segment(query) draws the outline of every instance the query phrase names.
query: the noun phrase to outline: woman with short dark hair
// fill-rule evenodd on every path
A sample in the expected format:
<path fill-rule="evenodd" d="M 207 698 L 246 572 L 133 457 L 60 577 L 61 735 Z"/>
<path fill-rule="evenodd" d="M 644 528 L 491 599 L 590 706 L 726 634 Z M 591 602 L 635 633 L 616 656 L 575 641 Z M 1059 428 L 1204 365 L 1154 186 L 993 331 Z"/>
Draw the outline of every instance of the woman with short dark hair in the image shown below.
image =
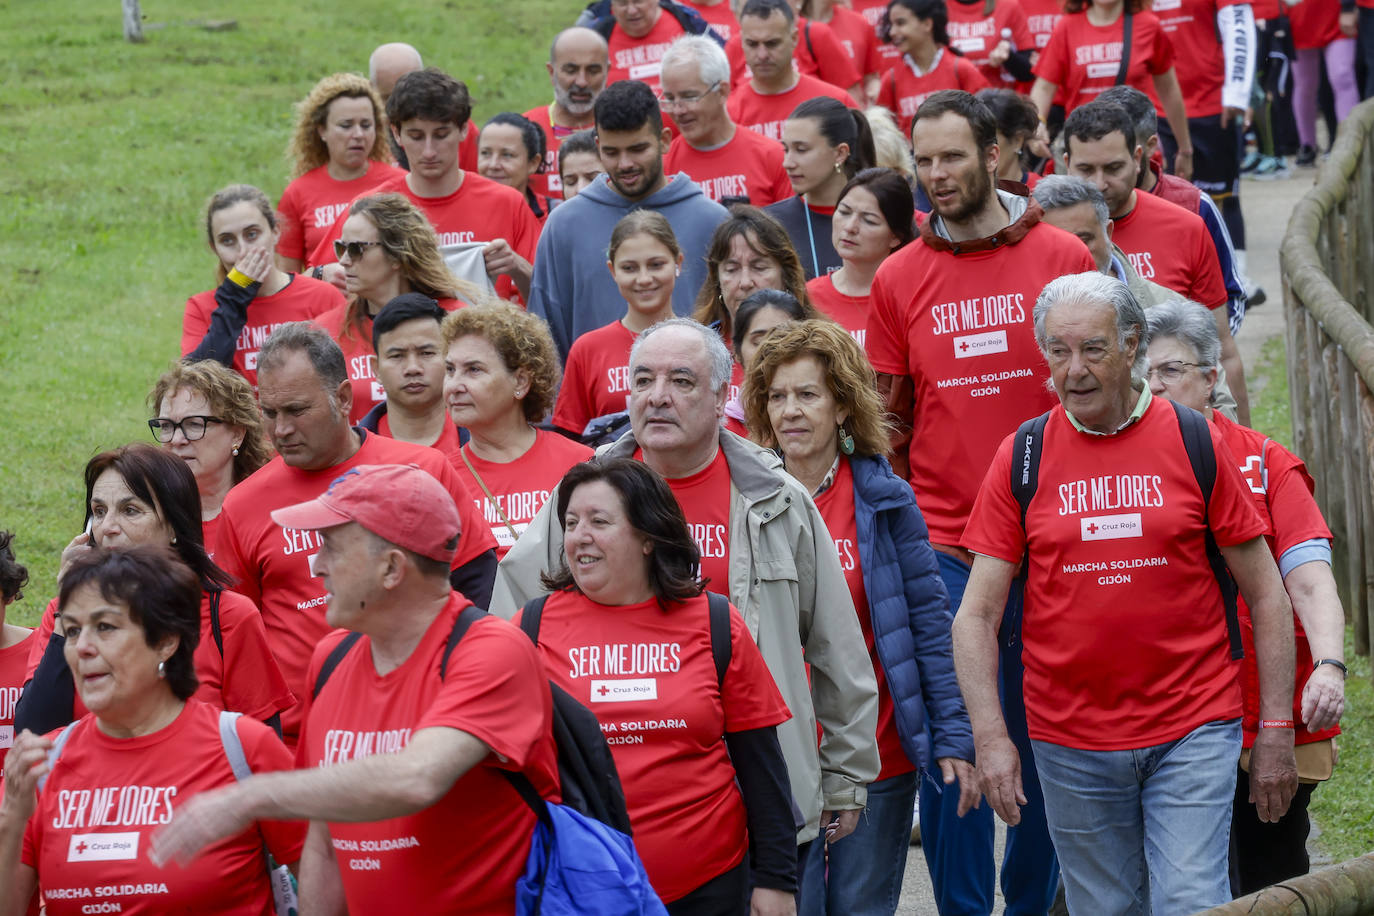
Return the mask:
<path fill-rule="evenodd" d="M 195 656 L 201 630 L 201 577 L 165 546 L 152 544 L 117 550 L 86 550 L 63 570 L 58 601 L 65 660 L 89 714 L 46 738 L 25 730 L 5 760 L 4 798 L 0 805 L 0 911 L 21 915 L 35 902 L 41 884 L 47 913 L 57 916 L 86 912 L 85 902 L 102 888 L 100 900 L 127 913 L 178 912 L 237 913 L 267 916 L 275 912 L 264 852 L 289 865 L 299 859 L 306 825 L 261 821 L 182 868 L 161 869 L 152 866 L 146 854 L 155 828 L 168 821 L 181 799 L 237 781 L 230 748 L 240 751 L 253 772 L 290 769 L 293 758 L 273 731 L 253 718 L 226 713 L 193 697 L 198 688 Z M 71 798 L 91 798 L 90 805 L 71 806 Z"/>
<path fill-rule="evenodd" d="M 251 600 L 229 589 L 230 579 L 211 559 L 204 546 L 198 483 L 185 460 L 150 444 L 136 443 L 95 455 L 84 471 L 89 532 L 76 536 L 62 554 L 62 572 L 96 548 L 117 551 L 152 545 L 169 546 L 200 581 L 200 636 L 193 656 L 199 701 L 275 724 L 280 713 L 296 703 L 270 650 L 261 615 Z M 74 693 L 71 672 L 63 660 L 64 634 L 59 625 L 60 604 L 56 598 L 45 611 L 28 657 L 30 679 L 15 715 L 19 726 L 43 733 L 86 714 L 79 682 Z"/>
<path fill-rule="evenodd" d="M 795 834 L 786 769 L 774 727 L 791 716 L 741 616 L 720 596 L 708 596 L 700 579 L 700 554 L 678 503 L 665 482 L 644 463 L 624 458 L 592 460 L 572 467 L 557 487 L 557 515 L 563 530 L 564 564 L 542 580 L 553 593 L 528 604 L 516 620 L 535 637 L 550 678 L 598 715 L 623 785 L 636 845 L 652 884 L 672 916 L 749 913 L 751 901 L 790 904 L 795 888 Z"/>
<path fill-rule="evenodd" d="M 840 269 L 807 282 L 807 290 L 817 308 L 848 330 L 862 346 L 865 339 L 873 281 L 879 268 L 889 255 L 915 239 L 914 205 L 910 189 L 901 175 L 892 169 L 864 169 L 846 184 L 837 203 L 833 221 L 832 241 L 842 260 Z"/>
<path fill-rule="evenodd" d="M 545 157 L 545 136 L 539 126 L 525 116 L 512 112 L 501 112 L 489 119 L 480 132 L 478 142 L 478 174 L 511 187 L 520 192 L 541 224 L 547 217 L 551 209 L 550 199 L 535 192 L 530 185 L 530 178 L 542 170 Z"/>

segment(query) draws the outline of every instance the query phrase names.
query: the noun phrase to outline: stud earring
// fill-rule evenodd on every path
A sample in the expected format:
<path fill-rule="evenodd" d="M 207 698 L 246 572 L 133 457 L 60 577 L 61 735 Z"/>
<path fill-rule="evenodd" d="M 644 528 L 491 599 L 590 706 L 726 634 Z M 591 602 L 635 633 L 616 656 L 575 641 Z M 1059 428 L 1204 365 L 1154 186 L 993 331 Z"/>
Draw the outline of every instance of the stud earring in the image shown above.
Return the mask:
<path fill-rule="evenodd" d="M 840 162 L 836 162 L 834 166 L 834 171 L 838 174 L 842 173 L 842 165 Z"/>
<path fill-rule="evenodd" d="M 173 546 L 177 544 L 177 536 L 173 535 L 170 542 Z"/>
<path fill-rule="evenodd" d="M 237 457 L 240 452 L 240 446 L 236 443 L 231 450 L 232 456 Z"/>
<path fill-rule="evenodd" d="M 157 668 L 157 674 L 160 679 L 165 679 L 165 661 L 160 661 Z"/>

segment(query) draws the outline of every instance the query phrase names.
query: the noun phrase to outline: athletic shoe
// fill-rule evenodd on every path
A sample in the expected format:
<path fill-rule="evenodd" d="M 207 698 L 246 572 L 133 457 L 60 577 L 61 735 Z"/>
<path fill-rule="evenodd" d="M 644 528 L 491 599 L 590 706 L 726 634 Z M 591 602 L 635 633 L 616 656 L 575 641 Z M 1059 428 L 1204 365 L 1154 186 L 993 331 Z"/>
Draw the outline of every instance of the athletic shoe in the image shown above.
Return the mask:
<path fill-rule="evenodd" d="M 1253 171 L 1246 175 L 1247 178 L 1264 181 L 1284 179 L 1291 177 L 1291 171 L 1285 159 L 1279 156 L 1265 156 Z"/>
<path fill-rule="evenodd" d="M 1261 305 L 1267 301 L 1267 295 L 1263 287 L 1247 283 L 1247 309 Z"/>
<path fill-rule="evenodd" d="M 1317 159 L 1317 151 L 1313 146 L 1307 145 L 1302 145 L 1299 150 L 1294 163 L 1299 167 L 1314 167 Z"/>
<path fill-rule="evenodd" d="M 1250 150 L 1247 153 L 1240 166 L 1240 172 L 1242 175 L 1251 173 L 1256 169 L 1265 157 L 1257 150 Z"/>

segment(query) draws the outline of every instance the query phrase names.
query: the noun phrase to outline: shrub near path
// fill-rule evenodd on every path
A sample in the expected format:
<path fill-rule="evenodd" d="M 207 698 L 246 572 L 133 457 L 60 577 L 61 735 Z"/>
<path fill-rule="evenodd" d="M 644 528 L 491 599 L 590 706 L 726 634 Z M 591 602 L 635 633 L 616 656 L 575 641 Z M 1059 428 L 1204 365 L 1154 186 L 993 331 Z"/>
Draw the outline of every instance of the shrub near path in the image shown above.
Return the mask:
<path fill-rule="evenodd" d="M 417 0 L 307 2 L 144 0 L 145 44 L 123 42 L 118 4 L 60 0 L 0 5 L 0 161 L 0 431 L 0 525 L 17 531 L 19 556 L 31 569 L 32 588 L 13 610 L 14 621 L 31 625 L 53 593 L 59 552 L 82 527 L 80 471 L 91 454 L 148 435 L 143 399 L 153 379 L 176 355 L 185 298 L 214 285 L 215 262 L 204 241 L 202 206 L 213 190 L 236 181 L 260 185 L 275 202 L 290 170 L 282 155 L 294 121 L 292 107 L 322 75 L 341 70 L 366 71 L 368 53 L 381 41 L 408 40 L 432 63 L 467 81 L 477 104 L 477 120 L 506 109 L 523 111 L 551 97 L 544 68 L 549 40 L 581 10 L 576 0 L 451 0 L 442 4 Z M 233 18 L 237 26 L 210 32 L 196 23 Z"/>

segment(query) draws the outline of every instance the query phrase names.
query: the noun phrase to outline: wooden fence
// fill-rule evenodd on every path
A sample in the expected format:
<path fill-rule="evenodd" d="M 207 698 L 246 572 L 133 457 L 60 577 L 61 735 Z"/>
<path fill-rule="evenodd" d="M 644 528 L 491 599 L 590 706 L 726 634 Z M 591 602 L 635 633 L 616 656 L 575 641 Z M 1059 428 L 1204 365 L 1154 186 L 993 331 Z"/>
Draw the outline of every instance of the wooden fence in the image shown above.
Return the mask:
<path fill-rule="evenodd" d="M 1357 653 L 1370 653 L 1371 613 L 1370 588 L 1374 581 L 1374 395 L 1374 213 L 1374 99 L 1362 103 L 1341 126 L 1337 141 L 1313 188 L 1293 210 L 1281 250 L 1289 381 L 1295 451 L 1304 458 L 1316 481 L 1316 498 L 1335 537 L 1333 568 L 1346 613 L 1353 624 Z"/>

